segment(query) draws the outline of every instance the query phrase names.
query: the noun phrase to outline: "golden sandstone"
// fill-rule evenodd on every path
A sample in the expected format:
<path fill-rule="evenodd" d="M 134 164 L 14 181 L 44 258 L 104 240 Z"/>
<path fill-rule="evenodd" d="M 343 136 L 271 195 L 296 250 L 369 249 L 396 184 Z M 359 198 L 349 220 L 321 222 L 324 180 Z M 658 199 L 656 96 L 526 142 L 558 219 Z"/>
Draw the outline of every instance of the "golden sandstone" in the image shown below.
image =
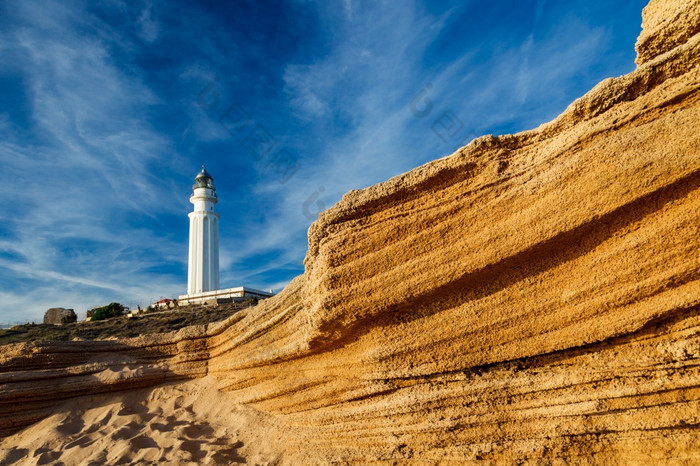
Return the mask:
<path fill-rule="evenodd" d="M 18 344 L 3 347 L 0 356 L 0 433 L 0 462 L 40 453 L 64 462 L 100 460 L 286 463 L 449 461 L 632 463 L 700 461 L 700 145 L 700 1 L 652 0 L 643 12 L 643 30 L 637 42 L 638 68 L 628 75 L 601 82 L 553 121 L 517 135 L 480 137 L 453 154 L 366 189 L 349 192 L 311 226 L 304 272 L 279 294 L 218 324 L 188 328 L 169 334 L 113 341 Z M 153 434 L 151 423 L 170 416 L 171 437 Z M 89 426 L 91 408 L 111 413 L 111 422 Z M 121 441 L 114 426 L 126 415 L 133 425 Z M 176 431 L 178 415 L 201 433 Z M 112 451 L 98 442 L 109 433 Z"/>

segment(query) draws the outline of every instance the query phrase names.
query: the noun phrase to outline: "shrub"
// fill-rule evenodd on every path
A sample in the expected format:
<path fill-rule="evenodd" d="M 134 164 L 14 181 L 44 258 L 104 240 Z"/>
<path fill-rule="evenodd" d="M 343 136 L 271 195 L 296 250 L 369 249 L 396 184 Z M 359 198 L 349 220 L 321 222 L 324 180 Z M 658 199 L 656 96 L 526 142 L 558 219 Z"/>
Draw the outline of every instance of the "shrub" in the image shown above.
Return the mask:
<path fill-rule="evenodd" d="M 62 324 L 66 324 L 73 323 L 77 321 L 77 315 L 74 313 L 66 315 L 65 315 L 61 318 L 61 322 Z"/>
<path fill-rule="evenodd" d="M 114 302 L 108 305 L 92 309 L 93 312 L 91 317 L 91 321 L 102 320 L 115 317 L 120 316 L 125 312 L 126 308 L 122 305 L 118 303 Z"/>

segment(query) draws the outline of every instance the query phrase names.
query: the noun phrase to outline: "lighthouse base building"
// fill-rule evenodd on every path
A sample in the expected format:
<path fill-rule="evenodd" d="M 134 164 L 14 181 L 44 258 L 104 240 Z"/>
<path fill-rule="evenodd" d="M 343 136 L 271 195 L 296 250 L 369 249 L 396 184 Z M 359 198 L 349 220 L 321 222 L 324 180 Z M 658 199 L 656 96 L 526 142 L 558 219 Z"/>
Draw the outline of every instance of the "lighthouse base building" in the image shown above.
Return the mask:
<path fill-rule="evenodd" d="M 272 293 L 245 287 L 238 287 L 199 293 L 178 296 L 178 305 L 213 305 L 244 301 L 252 298 L 259 299 L 264 299 L 272 296 Z"/>
<path fill-rule="evenodd" d="M 178 297 L 179 304 L 218 304 L 253 298 L 260 299 L 270 297 L 272 293 L 242 287 L 219 290 L 219 262 L 218 229 L 219 214 L 214 211 L 214 206 L 218 201 L 213 179 L 203 167 L 201 172 L 196 176 L 190 201 L 194 206 L 194 210 L 189 214 L 190 224 L 189 235 L 188 279 L 187 294 Z"/>

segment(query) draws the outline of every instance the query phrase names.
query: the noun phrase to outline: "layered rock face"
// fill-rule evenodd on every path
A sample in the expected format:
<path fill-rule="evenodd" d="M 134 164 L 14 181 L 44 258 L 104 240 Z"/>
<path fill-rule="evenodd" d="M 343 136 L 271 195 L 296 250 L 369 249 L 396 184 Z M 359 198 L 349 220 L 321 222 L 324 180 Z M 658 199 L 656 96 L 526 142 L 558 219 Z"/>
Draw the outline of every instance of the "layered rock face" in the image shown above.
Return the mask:
<path fill-rule="evenodd" d="M 638 39 L 636 47 L 638 55 L 635 63 L 640 65 L 686 42 L 694 35 L 700 32 L 700 0 L 654 0 L 643 10 L 643 20 L 642 24 L 643 30 Z"/>
<path fill-rule="evenodd" d="M 157 385 L 166 382 L 201 377 L 207 374 L 206 332 L 204 326 L 191 326 L 172 334 L 152 335 L 118 341 L 83 341 L 4 345 L 0 353 L 0 437 L 10 434 L 50 414 L 55 406 L 70 398 L 107 393 Z"/>
<path fill-rule="evenodd" d="M 306 271 L 277 296 L 241 312 L 222 324 L 161 337 L 109 343 L 109 351 L 128 356 L 132 369 L 120 384 L 105 384 L 84 374 L 93 362 L 75 353 L 89 343 L 44 346 L 18 345 L 1 357 L 0 413 L 7 431 L 27 423 L 7 407 L 21 400 L 39 416 L 46 405 L 38 393 L 51 384 L 61 384 L 64 398 L 73 390 L 126 389 L 126 384 L 155 384 L 167 377 L 215 376 L 236 401 L 268 413 L 286 449 L 282 461 L 301 462 L 396 460 L 491 460 L 507 462 L 545 458 L 598 462 L 697 458 L 700 453 L 700 226 L 700 80 L 700 3 L 653 0 L 644 11 L 644 30 L 637 44 L 639 68 L 628 75 L 603 81 L 553 121 L 518 135 L 479 138 L 452 155 L 365 190 L 350 192 L 310 227 Z M 158 377 L 133 374 L 136 366 L 161 370 Z M 54 348 L 66 348 L 67 356 L 45 354 Z"/>

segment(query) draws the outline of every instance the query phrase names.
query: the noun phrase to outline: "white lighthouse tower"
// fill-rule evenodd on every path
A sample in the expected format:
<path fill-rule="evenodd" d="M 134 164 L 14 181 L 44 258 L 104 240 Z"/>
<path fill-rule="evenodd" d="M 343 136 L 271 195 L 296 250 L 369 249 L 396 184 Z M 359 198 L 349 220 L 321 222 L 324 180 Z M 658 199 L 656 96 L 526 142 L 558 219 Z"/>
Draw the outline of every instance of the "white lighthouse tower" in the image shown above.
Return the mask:
<path fill-rule="evenodd" d="M 233 288 L 219 289 L 219 261 L 218 226 L 219 214 L 214 211 L 214 206 L 218 201 L 213 180 L 203 165 L 201 172 L 196 176 L 190 201 L 194 206 L 193 212 L 189 213 L 190 225 L 187 294 L 178 297 L 178 305 L 215 305 L 248 300 L 252 298 L 259 299 L 269 298 L 273 295 L 272 290 L 267 292 L 241 286 Z"/>
<path fill-rule="evenodd" d="M 219 290 L 219 259 L 218 226 L 219 213 L 214 212 L 214 206 L 218 201 L 213 180 L 202 165 L 202 171 L 196 176 L 190 201 L 194 206 L 194 211 L 188 214 L 190 221 L 188 275 L 188 295 Z"/>

